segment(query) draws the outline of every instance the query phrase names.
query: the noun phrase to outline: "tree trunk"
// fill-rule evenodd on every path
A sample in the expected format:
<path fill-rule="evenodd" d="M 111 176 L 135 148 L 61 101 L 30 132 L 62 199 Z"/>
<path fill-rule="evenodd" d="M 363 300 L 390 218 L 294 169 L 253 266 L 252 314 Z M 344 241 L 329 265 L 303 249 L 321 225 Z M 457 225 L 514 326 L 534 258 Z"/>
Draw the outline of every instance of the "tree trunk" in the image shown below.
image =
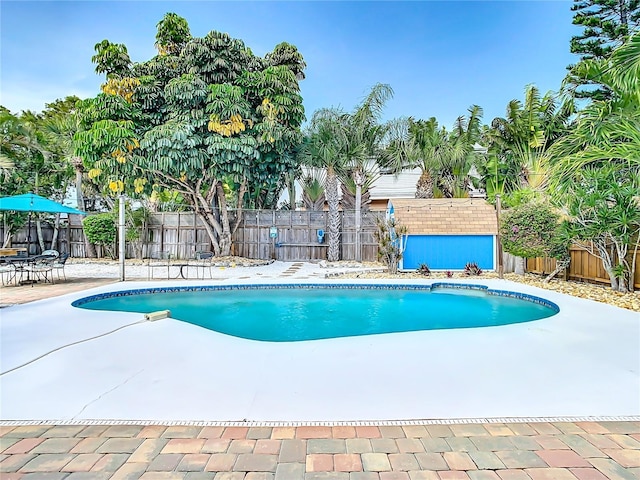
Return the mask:
<path fill-rule="evenodd" d="M 53 249 L 58 250 L 57 245 L 57 241 L 59 232 L 60 220 L 60 213 L 56 213 L 55 217 L 53 233 L 51 242 L 50 247 L 50 249 Z"/>
<path fill-rule="evenodd" d="M 365 180 L 363 172 L 355 170 L 353 174 L 353 178 L 356 186 L 355 207 L 355 260 L 359 262 L 362 258 L 360 241 L 361 221 L 362 190 L 362 186 Z"/>
<path fill-rule="evenodd" d="M 46 250 L 43 237 L 42 226 L 40 218 L 36 218 L 36 227 L 38 243 L 40 247 L 40 251 L 42 252 L 42 251 Z"/>
<path fill-rule="evenodd" d="M 634 293 L 635 289 L 635 280 L 636 264 L 636 260 L 638 252 L 640 245 L 640 232 L 636 241 L 632 257 L 631 258 L 631 269 L 630 274 L 629 291 Z"/>
<path fill-rule="evenodd" d="M 216 195 L 216 189 L 213 185 L 210 187 L 211 191 L 205 198 L 199 191 L 192 192 L 192 197 L 197 216 L 203 220 L 203 224 L 211 242 L 215 256 L 220 256 L 221 252 L 220 246 L 218 239 L 222 231 L 220 224 L 217 220 L 212 204 L 213 200 Z"/>
<path fill-rule="evenodd" d="M 222 182 L 218 181 L 216 184 L 216 191 L 220 209 L 222 231 L 219 238 L 220 250 L 220 256 L 228 256 L 231 254 L 232 238 L 228 208 Z"/>
<path fill-rule="evenodd" d="M 288 192 L 289 198 L 290 210 L 295 211 L 296 209 L 296 196 L 295 179 L 295 175 L 291 174 L 290 173 L 288 180 Z"/>
<path fill-rule="evenodd" d="M 627 262 L 626 258 L 628 251 L 628 245 L 620 241 L 615 242 L 616 251 L 618 262 L 618 266 L 621 267 L 622 274 L 619 278 L 619 283 L 618 287 L 620 292 L 628 292 L 632 290 L 628 287 L 627 277 L 630 271 L 630 267 Z M 630 282 L 633 283 L 633 277 L 631 277 Z"/>
<path fill-rule="evenodd" d="M 421 175 L 417 183 L 416 188 L 415 198 L 434 198 L 434 182 L 432 177 L 429 171 L 424 170 Z"/>
<path fill-rule="evenodd" d="M 338 261 L 340 258 L 340 229 L 339 204 L 338 181 L 337 175 L 332 167 L 328 167 L 325 183 L 325 194 L 329 208 L 328 217 L 328 243 L 327 260 L 330 262 Z"/>
<path fill-rule="evenodd" d="M 544 279 L 543 283 L 547 283 L 552 279 L 559 273 L 566 269 L 570 264 L 570 257 L 565 258 L 561 259 L 556 259 L 556 268 Z"/>
<path fill-rule="evenodd" d="M 83 195 L 82 190 L 83 170 L 81 162 L 79 168 L 76 164 L 76 175 L 75 182 L 76 194 L 77 208 L 83 211 L 85 207 L 84 203 L 84 199 Z"/>
<path fill-rule="evenodd" d="M 524 275 L 525 273 L 526 259 L 523 257 L 516 257 L 515 264 L 515 271 L 514 273 L 518 275 Z"/>
<path fill-rule="evenodd" d="M 594 245 L 598 252 L 597 256 L 601 259 L 604 268 L 608 275 L 609 276 L 612 290 L 619 291 L 618 279 L 616 276 L 612 265 L 613 265 L 612 259 L 610 253 L 605 244 L 598 241 L 593 241 Z"/>

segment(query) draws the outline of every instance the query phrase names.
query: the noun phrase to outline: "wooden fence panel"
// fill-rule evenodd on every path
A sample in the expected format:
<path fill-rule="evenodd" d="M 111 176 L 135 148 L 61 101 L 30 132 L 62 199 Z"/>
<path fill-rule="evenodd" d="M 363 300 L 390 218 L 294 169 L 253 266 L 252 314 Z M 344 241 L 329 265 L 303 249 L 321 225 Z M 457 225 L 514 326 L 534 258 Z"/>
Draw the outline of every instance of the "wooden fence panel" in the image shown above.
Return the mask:
<path fill-rule="evenodd" d="M 571 263 L 566 274 L 567 280 L 573 280 L 597 283 L 608 285 L 610 284 L 610 280 L 603 266 L 602 262 L 599 258 L 592 255 L 586 250 L 574 245 L 570 250 Z M 527 259 L 527 271 L 532 273 L 543 274 L 547 274 L 555 269 L 556 263 L 554 259 L 542 258 Z M 640 289 L 640 254 L 635 259 L 636 264 L 635 268 L 634 289 Z"/>
<path fill-rule="evenodd" d="M 234 253 L 241 256 L 266 259 L 273 258 L 284 261 L 326 260 L 327 248 L 327 235 L 328 213 L 323 211 L 245 211 L 241 224 L 234 237 Z M 362 260 L 373 261 L 377 259 L 377 246 L 373 234 L 376 228 L 376 220 L 384 212 L 368 212 L 363 214 L 361 233 Z M 340 233 L 341 249 L 341 258 L 351 260 L 355 258 L 355 222 L 353 211 L 341 213 L 341 229 Z M 317 230 L 323 230 L 325 234 L 323 243 L 317 243 Z M 270 238 L 269 233 L 272 226 L 277 228 L 277 236 L 275 240 Z"/>

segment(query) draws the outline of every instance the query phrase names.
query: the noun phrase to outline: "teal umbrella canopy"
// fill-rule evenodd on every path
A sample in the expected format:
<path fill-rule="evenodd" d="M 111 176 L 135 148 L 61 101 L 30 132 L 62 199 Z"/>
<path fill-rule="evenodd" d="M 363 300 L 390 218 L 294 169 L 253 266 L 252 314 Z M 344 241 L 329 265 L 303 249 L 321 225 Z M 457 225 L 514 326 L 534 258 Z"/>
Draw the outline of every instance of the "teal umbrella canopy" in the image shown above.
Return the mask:
<path fill-rule="evenodd" d="M 13 196 L 0 198 L 0 211 L 12 211 L 35 212 L 61 213 L 87 215 L 87 213 L 70 207 L 65 206 L 59 203 L 38 195 L 30 193 Z"/>

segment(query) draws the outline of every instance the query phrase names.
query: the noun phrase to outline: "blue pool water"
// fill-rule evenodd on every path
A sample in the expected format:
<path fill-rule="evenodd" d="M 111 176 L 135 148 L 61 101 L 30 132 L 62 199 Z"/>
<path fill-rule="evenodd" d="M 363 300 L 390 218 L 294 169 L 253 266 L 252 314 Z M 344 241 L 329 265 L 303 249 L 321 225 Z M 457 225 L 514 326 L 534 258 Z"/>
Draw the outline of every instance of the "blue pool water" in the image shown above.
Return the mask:
<path fill-rule="evenodd" d="M 380 286 L 307 286 L 289 287 L 277 286 L 176 288 L 117 292 L 89 297 L 74 302 L 74 306 L 89 309 L 148 313 L 160 310 L 171 310 L 171 317 L 222 333 L 248 339 L 275 342 L 296 341 L 422 330 L 496 326 L 531 321 L 551 316 L 558 312 L 557 306 L 542 299 L 509 292 L 498 292 L 485 289 L 447 288 Z"/>

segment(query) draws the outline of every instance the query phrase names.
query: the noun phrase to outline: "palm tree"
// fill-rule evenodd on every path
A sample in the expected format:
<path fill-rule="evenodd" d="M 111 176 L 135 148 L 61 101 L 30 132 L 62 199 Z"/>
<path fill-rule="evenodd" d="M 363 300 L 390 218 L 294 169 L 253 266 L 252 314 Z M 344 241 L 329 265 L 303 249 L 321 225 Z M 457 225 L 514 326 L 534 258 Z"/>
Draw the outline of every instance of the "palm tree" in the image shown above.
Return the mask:
<path fill-rule="evenodd" d="M 433 198 L 435 184 L 441 169 L 441 165 L 445 162 L 444 158 L 449 155 L 450 144 L 448 142 L 448 134 L 445 127 L 440 128 L 435 116 L 426 121 L 409 118 L 408 123 L 409 143 L 406 154 L 406 164 L 404 168 L 420 167 L 422 173 L 416 185 L 416 198 Z"/>
<path fill-rule="evenodd" d="M 344 158 L 339 153 L 345 140 L 344 133 L 340 120 L 341 112 L 335 109 L 322 109 L 314 112 L 308 132 L 307 140 L 301 155 L 306 165 L 314 167 L 324 168 L 326 172 L 324 187 L 328 208 L 328 241 L 327 258 L 330 262 L 339 260 L 340 254 L 339 243 L 340 228 L 339 205 L 339 189 L 337 172 L 343 168 Z"/>
<path fill-rule="evenodd" d="M 35 137 L 35 132 L 24 122 L 19 118 L 10 113 L 7 109 L 3 108 L 0 111 L 0 166 L 5 173 L 14 168 L 16 163 L 23 157 L 31 152 L 40 151 L 40 146 Z"/>
<path fill-rule="evenodd" d="M 350 174 L 355 186 L 355 261 L 361 261 L 360 235 L 361 227 L 362 193 L 366 182 L 372 182 L 374 176 L 379 175 L 379 166 L 385 157 L 383 145 L 387 139 L 387 135 L 390 130 L 389 125 L 380 123 L 383 109 L 386 103 L 393 95 L 393 89 L 388 84 L 376 84 L 358 107 L 353 114 L 346 116 L 345 121 L 346 133 L 343 148 L 345 159 L 344 166 Z"/>
<path fill-rule="evenodd" d="M 325 174 L 323 169 L 312 168 L 308 173 L 301 178 L 302 194 L 302 199 L 305 209 L 313 211 L 322 211 L 324 207 L 325 201 L 324 187 L 325 181 Z"/>
<path fill-rule="evenodd" d="M 311 124 L 308 149 L 308 165 L 326 168 L 325 193 L 329 209 L 328 246 L 328 261 L 334 261 L 339 259 L 339 190 L 338 181 L 341 176 L 349 176 L 355 186 L 355 244 L 356 260 L 361 260 L 360 240 L 362 193 L 364 186 L 379 174 L 379 166 L 389 155 L 384 148 L 389 142 L 389 134 L 392 130 L 389 123 L 380 123 L 383 107 L 393 93 L 390 85 L 376 84 L 351 115 L 337 108 L 323 109 L 315 112 Z"/>
<path fill-rule="evenodd" d="M 396 172 L 411 168 L 419 168 L 422 173 L 416 185 L 416 198 L 433 198 L 437 196 L 454 197 L 467 196 L 471 181 L 469 174 L 476 157 L 474 146 L 480 138 L 482 109 L 475 105 L 469 108 L 469 117 L 459 116 L 451 133 L 444 126 L 440 127 L 437 120 L 434 116 L 426 120 L 416 120 L 409 117 L 405 122 L 406 136 L 396 135 L 389 147 L 388 151 L 397 151 L 395 160 L 390 163 L 391 170 Z"/>
<path fill-rule="evenodd" d="M 453 130 L 449 136 L 450 146 L 447 150 L 449 154 L 442 157 L 440 168 L 439 186 L 444 196 L 448 198 L 468 196 L 471 179 L 469 174 L 473 165 L 477 163 L 477 157 L 475 146 L 480 138 L 481 130 L 481 122 L 483 111 L 481 107 L 474 105 L 468 109 L 470 117 L 461 116 L 457 118 Z"/>
<path fill-rule="evenodd" d="M 522 189 L 543 190 L 548 180 L 548 149 L 566 131 L 569 118 L 574 113 L 574 104 L 571 100 L 560 103 L 558 96 L 550 92 L 542 96 L 535 86 L 526 87 L 524 103 L 514 99 L 508 103 L 506 117 L 495 118 L 487 135 L 489 160 L 482 173 L 486 184 L 502 191 L 497 193 L 510 193 Z"/>

